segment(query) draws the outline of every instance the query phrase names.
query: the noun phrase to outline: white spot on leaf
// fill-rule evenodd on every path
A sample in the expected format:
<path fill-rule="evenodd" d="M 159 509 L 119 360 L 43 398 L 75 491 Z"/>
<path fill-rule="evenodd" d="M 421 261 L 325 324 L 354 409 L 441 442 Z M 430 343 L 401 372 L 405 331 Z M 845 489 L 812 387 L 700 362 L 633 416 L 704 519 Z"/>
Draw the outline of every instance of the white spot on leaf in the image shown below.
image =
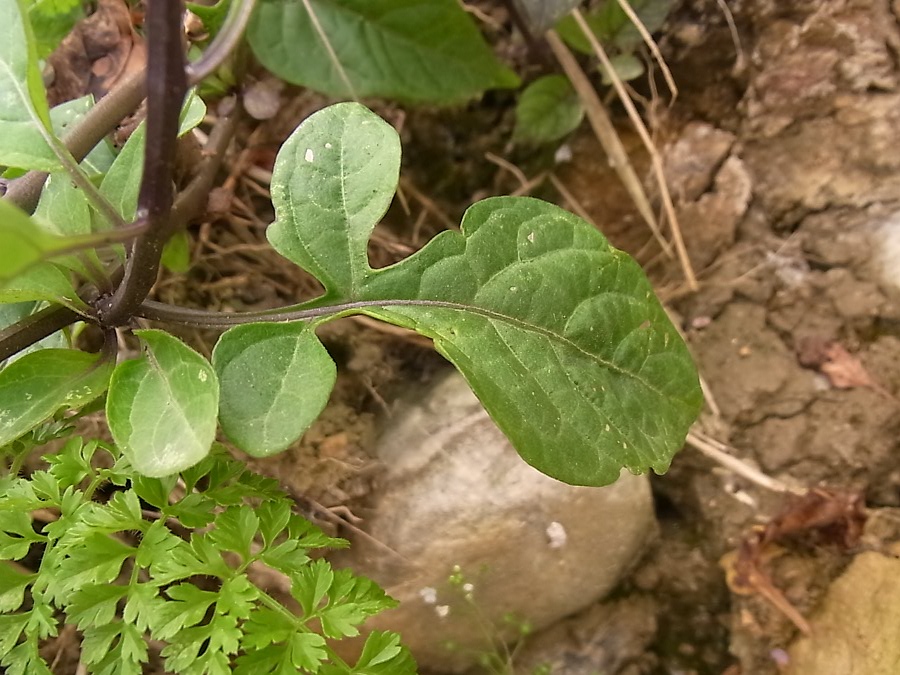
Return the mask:
<path fill-rule="evenodd" d="M 206 382 L 208 377 L 206 372 L 204 371 L 206 370 L 201 370 L 199 373 L 198 377 L 201 382 Z"/>
<path fill-rule="evenodd" d="M 314 160 L 314 152 L 312 148 L 307 148 L 304 157 L 306 162 L 312 163 Z"/>
<path fill-rule="evenodd" d="M 534 232 L 531 232 L 526 238 L 530 243 L 534 243 L 535 236 Z"/>

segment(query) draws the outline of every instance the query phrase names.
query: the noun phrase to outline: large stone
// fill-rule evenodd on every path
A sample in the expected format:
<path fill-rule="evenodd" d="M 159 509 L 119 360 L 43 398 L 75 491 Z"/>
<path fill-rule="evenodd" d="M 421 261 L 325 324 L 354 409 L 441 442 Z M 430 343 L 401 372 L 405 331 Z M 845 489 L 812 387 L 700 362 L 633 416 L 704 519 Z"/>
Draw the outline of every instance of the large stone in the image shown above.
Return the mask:
<path fill-rule="evenodd" d="M 866 552 L 857 556 L 844 574 L 832 584 L 821 607 L 810 620 L 812 631 L 811 636 L 799 638 L 788 651 L 790 661 L 786 672 L 790 675 L 896 675 L 900 670 L 900 641 L 896 638 L 900 619 L 900 560 L 873 552 Z"/>
<path fill-rule="evenodd" d="M 462 379 L 455 371 L 395 414 L 380 441 L 377 452 L 387 471 L 364 527 L 370 537 L 355 537 L 349 550 L 336 560 L 378 581 L 401 605 L 373 620 L 367 627 L 399 631 L 423 668 L 458 672 L 472 665 L 483 654 L 516 637 L 524 624 L 537 630 L 577 611 L 607 594 L 639 556 L 656 527 L 647 477 L 625 474 L 614 484 L 604 488 L 572 487 L 540 474 L 517 455 Z"/>

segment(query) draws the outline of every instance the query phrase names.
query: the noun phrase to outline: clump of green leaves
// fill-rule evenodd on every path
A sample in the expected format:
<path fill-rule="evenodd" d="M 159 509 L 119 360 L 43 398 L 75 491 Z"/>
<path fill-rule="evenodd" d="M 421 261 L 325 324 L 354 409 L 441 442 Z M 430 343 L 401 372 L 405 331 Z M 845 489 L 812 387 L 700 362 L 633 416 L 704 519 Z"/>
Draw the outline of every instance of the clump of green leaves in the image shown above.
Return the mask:
<path fill-rule="evenodd" d="M 342 540 L 330 538 L 292 510 L 292 502 L 273 482 L 249 471 L 220 449 L 183 473 L 160 479 L 137 476 L 116 447 L 74 437 L 58 453 L 45 456 L 50 468 L 34 472 L 29 478 L 9 475 L 0 479 L 0 562 L 0 594 L 0 662 L 10 675 L 32 675 L 50 672 L 39 651 L 42 640 L 57 635 L 61 621 L 76 626 L 83 636 L 81 659 L 91 673 L 138 674 L 148 659 L 148 639 L 164 643 L 161 653 L 167 670 L 190 675 L 229 673 L 261 675 L 291 673 L 398 675 L 415 673 L 415 664 L 394 633 L 372 632 L 355 666 L 344 663 L 327 640 L 359 635 L 358 626 L 368 617 L 395 605 L 375 584 L 308 555 L 311 550 L 345 545 Z M 258 566 L 277 571 L 287 579 L 296 607 L 288 608 L 254 583 L 252 573 Z"/>
<path fill-rule="evenodd" d="M 584 109 L 574 89 L 567 79 L 558 75 L 548 75 L 537 78 L 526 87 L 517 103 L 515 137 L 521 140 L 538 143 L 552 142 L 566 136 L 577 128 L 584 116 Z M 638 55 L 643 39 L 637 27 L 622 7 L 619 0 L 604 0 L 584 16 L 590 30 L 608 53 L 615 76 L 622 81 L 634 80 L 645 73 L 645 65 Z M 555 0 L 551 2 L 538 2 L 534 0 L 521 0 L 527 15 L 533 26 L 539 27 L 551 19 L 560 17 L 555 28 L 568 45 L 577 51 L 590 56 L 594 51 L 588 38 L 571 15 L 564 16 L 574 6 L 570 0 Z M 672 0 L 630 0 L 630 6 L 648 32 L 655 32 L 662 27 L 673 5 Z M 602 80 L 606 84 L 612 83 L 612 74 L 601 69 Z"/>

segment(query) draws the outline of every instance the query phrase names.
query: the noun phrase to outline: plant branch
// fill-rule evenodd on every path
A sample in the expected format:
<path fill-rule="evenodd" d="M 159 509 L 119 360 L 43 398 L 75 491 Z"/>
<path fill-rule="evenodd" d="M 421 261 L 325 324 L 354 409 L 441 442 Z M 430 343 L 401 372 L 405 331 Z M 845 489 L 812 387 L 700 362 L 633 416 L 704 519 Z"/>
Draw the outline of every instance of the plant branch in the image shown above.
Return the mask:
<path fill-rule="evenodd" d="M 41 310 L 0 331 L 0 362 L 1 362 L 43 339 L 81 319 L 79 315 L 69 308 L 61 306 L 52 306 Z"/>
<path fill-rule="evenodd" d="M 81 167 L 79 163 L 60 139 L 55 136 L 52 132 L 41 127 L 45 139 L 57 157 L 68 176 L 77 187 L 81 189 L 93 208 L 101 215 L 115 228 L 121 228 L 125 226 L 125 222 L 118 212 L 93 183 Z"/>
<path fill-rule="evenodd" d="M 208 142 L 204 152 L 206 156 L 194 178 L 176 200 L 172 210 L 172 220 L 177 228 L 183 228 L 206 203 L 207 196 L 223 158 L 224 151 L 234 132 L 242 112 L 241 106 L 236 106 L 235 112 L 219 121 L 210 134 Z M 0 362 L 57 331 L 81 319 L 79 315 L 66 307 L 54 306 L 40 311 L 5 329 L 0 332 Z M 124 270 L 120 267 L 110 274 L 112 282 L 120 281 Z"/>
<path fill-rule="evenodd" d="M 196 84 L 215 72 L 234 50 L 241 38 L 252 14 L 257 0 L 235 0 L 231 5 L 229 12 L 217 36 L 198 60 L 189 64 L 186 69 L 188 81 L 190 85 Z"/>
<path fill-rule="evenodd" d="M 212 128 L 205 146 L 202 151 L 203 159 L 191 180 L 175 201 L 170 218 L 176 230 L 184 228 L 192 217 L 206 206 L 217 172 L 221 165 L 230 142 L 244 113 L 242 103 L 238 97 L 231 113 L 224 117 L 220 117 Z"/>
<path fill-rule="evenodd" d="M 472 310 L 470 306 L 444 301 L 396 299 L 354 301 L 313 308 L 285 307 L 270 310 L 228 313 L 181 307 L 153 301 L 145 301 L 136 313 L 139 317 L 160 322 L 202 328 L 216 329 L 226 328 L 249 323 L 264 322 L 282 323 L 327 318 L 338 318 L 339 315 L 369 308 L 381 308 L 395 306 L 415 306 L 434 307 L 459 310 Z"/>
<path fill-rule="evenodd" d="M 125 276 L 108 304 L 98 308 L 103 325 L 110 327 L 125 324 L 147 296 L 156 280 L 164 244 L 175 230 L 169 218 L 174 198 L 172 177 L 177 143 L 177 134 L 181 107 L 188 88 L 181 31 L 183 3 L 169 0 L 152 0 L 148 4 L 145 24 L 149 49 L 147 72 L 147 136 L 143 175 L 138 202 L 138 214 L 147 219 L 148 230 L 135 241 L 126 265 Z"/>

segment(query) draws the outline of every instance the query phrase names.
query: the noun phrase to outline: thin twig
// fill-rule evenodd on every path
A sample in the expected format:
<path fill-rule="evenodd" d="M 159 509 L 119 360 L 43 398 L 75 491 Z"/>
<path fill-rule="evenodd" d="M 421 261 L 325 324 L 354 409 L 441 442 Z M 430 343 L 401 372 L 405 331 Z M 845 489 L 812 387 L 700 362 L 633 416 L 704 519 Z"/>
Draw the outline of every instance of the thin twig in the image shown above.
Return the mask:
<path fill-rule="evenodd" d="M 690 431 L 685 442 L 730 471 L 765 489 L 781 493 L 805 494 L 807 490 L 803 488 L 794 487 L 769 476 L 752 466 L 730 454 L 729 451 L 734 449 L 698 431 Z"/>
<path fill-rule="evenodd" d="M 736 52 L 735 70 L 739 72 L 746 66 L 745 56 L 733 15 L 725 0 L 717 0 L 718 5 L 722 11 L 728 25 L 729 29 Z"/>
<path fill-rule="evenodd" d="M 152 47 L 148 56 L 146 141 L 143 174 L 138 201 L 138 214 L 147 220 L 149 229 L 134 242 L 126 265 L 124 278 L 111 299 L 98 308 L 101 321 L 107 327 L 122 325 L 127 322 L 149 293 L 156 280 L 164 245 L 175 230 L 170 218 L 174 195 L 172 176 L 177 147 L 177 135 L 181 107 L 188 88 L 181 34 L 182 2 L 148 2 L 145 24 L 148 42 Z"/>
<path fill-rule="evenodd" d="M 674 78 L 666 62 L 661 53 L 658 45 L 648 30 L 643 22 L 633 9 L 627 0 L 617 0 L 623 11 L 638 31 L 662 71 L 663 75 L 672 97 L 670 105 L 677 99 L 678 91 Z"/>
<path fill-rule="evenodd" d="M 614 87 L 634 126 L 651 157 L 652 166 L 657 180 L 664 209 L 668 218 L 679 259 L 685 278 L 690 289 L 695 291 L 699 288 L 692 264 L 686 250 L 664 172 L 662 161 L 639 114 L 621 81 L 615 74 L 615 70 L 606 52 L 580 12 L 577 8 L 571 13 L 609 75 Z"/>
<path fill-rule="evenodd" d="M 609 160 L 632 199 L 636 207 L 665 253 L 671 257 L 672 250 L 659 228 L 656 216 L 647 197 L 641 182 L 635 171 L 607 112 L 594 87 L 572 54 L 555 31 L 551 30 L 545 34 L 545 38 L 585 107 L 585 112 L 598 140 L 607 154 Z"/>
<path fill-rule="evenodd" d="M 41 310 L 19 321 L 12 325 L 0 330 L 0 362 L 1 362 L 58 331 L 78 321 L 81 317 L 71 309 L 61 306 L 52 306 Z"/>
<path fill-rule="evenodd" d="M 551 172 L 547 175 L 551 183 L 564 199 L 575 213 L 584 220 L 599 229 L 598 225 L 580 203 L 568 189 L 565 185 L 555 174 Z"/>

